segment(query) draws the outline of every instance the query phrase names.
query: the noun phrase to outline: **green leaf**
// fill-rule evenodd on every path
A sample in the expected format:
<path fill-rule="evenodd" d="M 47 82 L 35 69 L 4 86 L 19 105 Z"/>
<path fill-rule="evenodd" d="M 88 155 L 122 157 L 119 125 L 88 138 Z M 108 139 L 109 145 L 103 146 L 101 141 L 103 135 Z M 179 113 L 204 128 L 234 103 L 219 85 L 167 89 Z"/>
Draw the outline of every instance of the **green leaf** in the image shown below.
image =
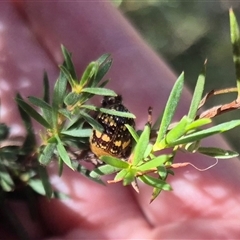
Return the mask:
<path fill-rule="evenodd" d="M 135 115 L 129 112 L 125 112 L 117 111 L 113 109 L 99 108 L 99 111 L 103 113 L 110 114 L 108 115 L 113 115 L 121 117 L 131 118 L 135 119 L 136 118 Z"/>
<path fill-rule="evenodd" d="M 128 173 L 128 169 L 123 169 L 117 173 L 114 179 L 114 181 L 119 181 L 123 179 L 127 174 Z"/>
<path fill-rule="evenodd" d="M 125 169 L 129 167 L 129 163 L 114 157 L 110 156 L 101 156 L 100 159 L 101 160 L 106 163 L 116 168 L 123 169 Z"/>
<path fill-rule="evenodd" d="M 88 114 L 85 112 L 81 111 L 80 114 L 85 120 L 86 121 L 95 129 L 100 132 L 104 132 L 102 131 L 104 130 L 102 125 L 99 123 L 93 118 Z"/>
<path fill-rule="evenodd" d="M 69 69 L 65 68 L 62 64 L 62 66 L 60 66 L 60 69 L 63 75 L 65 75 L 65 76 L 72 88 L 74 88 L 74 87 L 77 83 L 77 79 L 73 79 L 71 73 L 67 70 Z"/>
<path fill-rule="evenodd" d="M 123 181 L 123 185 L 126 186 L 130 184 L 135 180 L 136 170 L 137 169 L 128 169 L 127 174 L 124 176 Z"/>
<path fill-rule="evenodd" d="M 160 178 L 164 180 L 168 179 L 167 178 L 167 176 L 169 172 L 167 172 L 171 169 L 168 169 L 164 166 L 166 165 L 162 165 L 157 167 L 157 172 Z M 169 162 L 171 162 L 174 160 L 172 159 L 170 160 L 169 158 Z"/>
<path fill-rule="evenodd" d="M 74 161 L 73 160 L 72 165 L 74 169 L 75 170 L 80 173 L 84 176 L 91 180 L 104 185 L 103 181 L 101 180 L 99 179 L 101 178 L 95 178 L 91 176 L 90 175 L 91 171 L 90 173 L 90 170 L 80 164 L 79 161 Z"/>
<path fill-rule="evenodd" d="M 90 137 L 91 133 L 92 133 L 92 129 L 84 129 L 80 128 L 82 129 L 74 129 L 61 131 L 61 135 L 62 134 L 74 137 Z"/>
<path fill-rule="evenodd" d="M 152 194 L 150 201 L 151 204 L 158 196 L 160 194 L 162 190 L 161 188 L 154 188 Z"/>
<path fill-rule="evenodd" d="M 96 87 L 102 79 L 104 76 L 109 70 L 112 64 L 112 59 L 110 59 L 105 62 L 100 64 L 102 66 L 100 66 L 96 75 L 94 79 L 93 77 L 92 80 L 90 82 L 89 86 L 94 87 Z M 98 65 L 99 63 L 97 59 Z M 102 59 L 104 59 L 103 57 Z"/>
<path fill-rule="evenodd" d="M 72 105 L 76 104 L 80 99 L 81 97 L 82 96 L 78 93 L 74 92 L 70 92 L 69 95 L 68 93 L 64 99 L 64 103 L 69 106 Z"/>
<path fill-rule="evenodd" d="M 29 101 L 34 105 L 43 109 L 50 111 L 52 110 L 52 107 L 46 102 L 39 98 L 38 98 L 31 96 L 27 98 L 30 100 Z"/>
<path fill-rule="evenodd" d="M 146 171 L 157 167 L 162 165 L 169 160 L 172 156 L 173 155 L 161 155 L 157 157 L 148 161 L 141 165 L 137 167 L 137 170 L 142 171 Z"/>
<path fill-rule="evenodd" d="M 50 124 L 33 108 L 27 103 L 23 100 L 19 98 L 17 98 L 15 99 L 19 106 L 28 114 L 33 118 L 39 123 L 45 127 L 46 128 L 51 128 Z"/>
<path fill-rule="evenodd" d="M 144 154 L 143 159 L 144 159 L 150 156 L 152 152 L 153 146 L 150 142 L 147 146 L 147 147 Z"/>
<path fill-rule="evenodd" d="M 44 71 L 43 84 L 44 88 L 43 95 L 43 100 L 48 103 L 50 102 L 50 93 L 49 88 L 50 90 L 49 85 L 49 81 L 48 76 L 46 71 Z"/>
<path fill-rule="evenodd" d="M 141 134 L 139 139 L 134 149 L 134 153 L 132 163 L 132 165 L 136 166 L 139 162 L 143 160 L 145 152 L 149 143 L 150 134 L 151 128 L 149 124 L 146 124 L 142 133 Z"/>
<path fill-rule="evenodd" d="M 98 69 L 98 64 L 95 62 L 91 62 L 87 67 L 84 72 L 79 83 L 80 86 L 83 87 L 87 84 L 90 79 L 97 73 Z"/>
<path fill-rule="evenodd" d="M 194 141 L 196 142 L 187 143 L 184 147 L 185 150 L 191 153 L 194 153 L 198 151 L 200 145 L 200 141 Z"/>
<path fill-rule="evenodd" d="M 156 143 L 161 141 L 164 137 L 166 133 L 174 115 L 177 106 L 182 92 L 184 81 L 184 73 L 182 73 L 177 80 L 174 85 L 171 92 L 166 105 L 165 108 L 160 126 L 160 127 L 157 138 Z"/>
<path fill-rule="evenodd" d="M 201 73 L 198 78 L 195 88 L 191 103 L 190 108 L 188 114 L 188 118 L 192 120 L 194 120 L 196 118 L 197 110 L 198 112 L 198 107 L 202 98 L 203 93 L 204 89 L 205 82 L 206 68 L 206 61 L 205 61 L 203 69 Z"/>
<path fill-rule="evenodd" d="M 100 88 L 104 88 L 109 82 L 109 80 L 106 80 L 102 82 L 99 86 Z"/>
<path fill-rule="evenodd" d="M 48 76 L 46 72 L 44 72 L 43 85 L 44 90 L 43 91 L 43 101 L 45 101 L 48 105 L 50 102 L 50 92 L 49 81 Z M 43 116 L 51 126 L 53 125 L 52 120 L 52 108 L 50 112 L 48 109 L 42 108 Z"/>
<path fill-rule="evenodd" d="M 164 181 L 160 179 L 155 178 L 148 175 L 143 175 L 138 177 L 141 181 L 148 185 L 152 186 L 156 188 L 162 189 L 167 191 L 172 190 L 171 186 Z"/>
<path fill-rule="evenodd" d="M 171 144 L 173 142 L 178 139 L 186 133 L 186 129 L 187 125 L 191 122 L 191 118 L 190 120 L 187 116 L 184 116 L 176 126 L 167 133 L 166 138 L 166 142 L 167 144 Z"/>
<path fill-rule="evenodd" d="M 68 119 L 71 120 L 73 115 L 72 114 L 70 111 L 65 108 L 61 109 L 58 110 L 60 111 L 57 111 Z"/>
<path fill-rule="evenodd" d="M 36 141 L 34 132 L 31 119 L 29 114 L 25 111 L 22 109 L 20 105 L 18 105 L 18 109 L 20 113 L 22 119 L 27 133 L 27 136 L 26 136 L 23 144 L 21 149 L 21 153 L 27 155 L 31 154 L 33 150 L 36 146 Z M 20 94 L 17 94 L 16 98 L 19 99 L 23 100 Z"/>
<path fill-rule="evenodd" d="M 77 79 L 76 71 L 75 70 L 71 57 L 71 55 L 66 48 L 62 45 L 61 44 L 61 49 L 63 54 L 66 66 L 69 72 L 70 72 L 73 79 Z"/>
<path fill-rule="evenodd" d="M 110 56 L 110 54 L 108 53 L 106 53 L 102 55 L 96 60 L 96 62 L 99 66 L 103 64 Z"/>
<path fill-rule="evenodd" d="M 229 150 L 219 149 L 221 148 L 205 147 L 199 147 L 197 151 L 202 154 L 212 157 L 220 159 L 226 159 L 233 158 L 239 156 L 239 154 L 237 152 Z"/>
<path fill-rule="evenodd" d="M 10 130 L 9 127 L 6 127 L 8 126 L 3 123 L 0 123 L 0 141 L 5 140 L 8 136 L 10 131 L 8 130 Z"/>
<path fill-rule="evenodd" d="M 38 170 L 39 175 L 43 185 L 45 192 L 46 195 L 49 200 L 52 196 L 53 192 L 49 179 L 47 171 L 45 167 L 39 165 Z"/>
<path fill-rule="evenodd" d="M 198 120 L 191 122 L 193 123 L 188 124 L 188 126 L 186 128 L 186 132 L 188 132 L 188 131 L 196 129 L 201 127 L 212 122 L 213 121 L 209 118 L 203 118 L 199 119 L 196 119 Z"/>
<path fill-rule="evenodd" d="M 231 8 L 229 12 L 230 22 L 230 32 L 232 45 L 233 51 L 233 59 L 235 66 L 236 76 L 237 80 L 238 98 L 240 98 L 240 40 L 239 27 L 234 13 L 232 9 Z"/>
<path fill-rule="evenodd" d="M 92 88 L 83 88 L 82 91 L 83 92 L 89 93 L 97 95 L 108 96 L 117 96 L 117 94 L 112 90 L 104 88 L 94 87 L 90 87 Z"/>
<path fill-rule="evenodd" d="M 39 157 L 39 162 L 44 165 L 48 165 L 52 159 L 54 154 L 54 150 L 56 149 L 56 143 L 48 143 L 44 148 L 44 149 L 40 156 Z"/>
<path fill-rule="evenodd" d="M 58 79 L 55 84 L 53 93 L 52 108 L 53 108 L 52 117 L 53 120 L 52 121 L 54 125 L 55 128 L 57 128 L 58 120 L 58 112 L 59 108 L 61 108 L 63 104 L 64 99 L 67 87 L 67 80 L 65 76 L 64 77 L 62 73 L 60 73 L 60 75 Z"/>
<path fill-rule="evenodd" d="M 132 136 L 136 143 L 137 141 L 138 143 L 139 137 L 137 133 L 133 127 L 128 124 L 125 124 L 125 125 Z"/>
<path fill-rule="evenodd" d="M 7 170 L 3 165 L 0 165 L 0 185 L 2 186 L 3 190 L 7 192 L 12 191 L 13 191 L 15 186 L 11 176 Z"/>
<path fill-rule="evenodd" d="M 58 156 L 58 176 L 61 177 L 63 172 L 63 167 L 64 163 L 63 165 L 64 162 L 60 156 Z"/>
<path fill-rule="evenodd" d="M 114 167 L 109 165 L 103 165 L 95 169 L 90 172 L 90 176 L 93 178 L 100 179 L 100 177 L 104 175 L 108 175 L 116 172 L 119 171 L 119 168 Z"/>
<path fill-rule="evenodd" d="M 46 193 L 44 187 L 43 188 L 43 184 L 41 180 L 42 179 L 29 179 L 28 184 L 34 191 L 41 195 L 45 196 Z"/>
<path fill-rule="evenodd" d="M 58 141 L 57 146 L 57 150 L 59 154 L 60 157 L 67 166 L 73 170 L 73 169 L 72 165 L 71 160 L 68 155 L 66 150 L 63 145 L 60 139 L 58 138 L 60 137 L 56 137 L 57 141 Z"/>
<path fill-rule="evenodd" d="M 63 103 L 63 99 L 64 99 L 67 87 L 67 80 L 65 76 L 61 73 L 60 74 L 60 75 L 56 82 L 54 87 L 53 98 L 53 107 L 58 110 L 59 106 L 61 106 Z"/>
<path fill-rule="evenodd" d="M 135 115 L 129 112 L 125 112 L 117 111 L 113 109 L 99 108 L 95 106 L 91 105 L 82 105 L 81 108 L 83 108 L 94 111 L 99 111 L 106 114 L 122 117 L 131 118 L 136 118 Z"/>
<path fill-rule="evenodd" d="M 186 144 L 192 142 L 197 141 L 212 135 L 224 132 L 229 131 L 229 130 L 239 126 L 240 124 L 240 120 L 233 120 L 228 122 L 227 122 L 214 126 L 210 128 L 195 132 L 191 134 L 184 136 L 170 144 L 171 146 L 175 146 L 181 144 Z"/>

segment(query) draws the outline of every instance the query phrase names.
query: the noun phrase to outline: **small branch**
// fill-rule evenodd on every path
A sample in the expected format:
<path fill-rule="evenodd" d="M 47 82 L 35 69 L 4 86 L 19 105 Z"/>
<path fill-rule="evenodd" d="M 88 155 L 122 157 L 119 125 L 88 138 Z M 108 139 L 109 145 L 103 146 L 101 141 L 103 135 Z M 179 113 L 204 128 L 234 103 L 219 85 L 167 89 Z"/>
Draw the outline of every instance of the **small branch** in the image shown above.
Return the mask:
<path fill-rule="evenodd" d="M 199 118 L 212 118 L 219 115 L 229 111 L 235 110 L 240 108 L 240 101 L 234 100 L 233 102 L 217 106 L 211 108 L 205 111 L 198 116 L 196 117 Z"/>
<path fill-rule="evenodd" d="M 230 88 L 215 90 L 213 90 L 206 94 L 202 100 L 201 101 L 198 108 L 199 109 L 203 106 L 210 97 L 217 95 L 229 93 L 236 92 L 238 91 L 236 87 L 232 88 Z"/>

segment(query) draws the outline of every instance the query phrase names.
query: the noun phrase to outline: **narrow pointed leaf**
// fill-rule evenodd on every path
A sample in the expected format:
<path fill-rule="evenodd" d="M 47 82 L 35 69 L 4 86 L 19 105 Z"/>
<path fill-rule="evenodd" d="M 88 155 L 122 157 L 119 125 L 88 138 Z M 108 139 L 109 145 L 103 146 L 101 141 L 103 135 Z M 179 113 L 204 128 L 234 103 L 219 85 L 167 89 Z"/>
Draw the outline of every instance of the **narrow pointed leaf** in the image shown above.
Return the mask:
<path fill-rule="evenodd" d="M 89 88 L 84 88 L 83 87 L 82 92 L 85 92 L 97 95 L 108 96 L 117 96 L 117 94 L 112 90 L 104 88 L 96 87 L 93 87 Z"/>
<path fill-rule="evenodd" d="M 42 179 L 31 179 L 28 181 L 28 185 L 36 192 L 41 195 L 45 196 L 46 193 L 44 187 L 43 188 L 43 184 L 41 180 Z"/>
<path fill-rule="evenodd" d="M 48 105 L 50 102 L 50 92 L 49 81 L 48 76 L 46 72 L 44 72 L 43 87 L 44 87 L 43 94 L 43 101 L 45 101 Z M 49 109 L 42 108 L 43 114 L 43 116 L 51 126 L 53 125 L 52 120 L 52 111 L 47 110 Z"/>
<path fill-rule="evenodd" d="M 151 169 L 156 168 L 162 165 L 172 157 L 172 155 L 161 155 L 157 157 L 148 161 L 140 166 L 137 167 L 137 170 L 142 171 L 146 171 Z"/>
<path fill-rule="evenodd" d="M 116 168 L 123 169 L 127 168 L 129 167 L 129 163 L 126 162 L 117 158 L 109 156 L 103 156 L 99 158 L 101 159 L 99 160 L 101 160 L 106 163 Z"/>
<path fill-rule="evenodd" d="M 108 175 L 116 172 L 120 169 L 115 167 L 114 167 L 110 165 L 103 165 L 95 169 L 90 172 L 90 176 L 93 178 L 99 179 L 100 177 L 104 175 Z"/>
<path fill-rule="evenodd" d="M 169 144 L 172 142 L 173 142 L 178 139 L 186 133 L 186 129 L 187 125 L 192 121 L 186 116 L 184 116 L 176 126 L 167 133 L 166 138 L 166 143 Z"/>
<path fill-rule="evenodd" d="M 27 98 L 29 99 L 29 101 L 34 105 L 43 109 L 50 111 L 52 110 L 52 108 L 48 103 L 43 100 L 42 99 L 31 96 Z"/>
<path fill-rule="evenodd" d="M 163 115 L 162 120 L 156 142 L 160 142 L 164 137 L 166 133 L 174 115 L 177 106 L 182 92 L 184 81 L 184 73 L 182 73 L 177 80 L 173 87 L 167 102 Z"/>
<path fill-rule="evenodd" d="M 48 103 L 50 102 L 50 94 L 49 81 L 48 77 L 47 72 L 44 71 L 43 84 L 44 88 L 43 95 L 43 100 Z"/>
<path fill-rule="evenodd" d="M 10 128 L 5 125 L 4 123 L 0 123 L 0 141 L 4 140 L 8 137 L 10 132 Z"/>
<path fill-rule="evenodd" d="M 87 67 L 84 72 L 79 83 L 80 86 L 83 87 L 87 84 L 90 79 L 95 75 L 98 70 L 98 64 L 95 63 L 97 62 L 91 62 Z"/>
<path fill-rule="evenodd" d="M 117 173 L 114 179 L 115 181 L 119 181 L 123 179 L 127 174 L 128 173 L 128 169 L 123 169 Z"/>
<path fill-rule="evenodd" d="M 76 71 L 75 70 L 72 60 L 71 55 L 66 48 L 62 45 L 61 46 L 62 52 L 64 57 L 65 63 L 68 70 L 70 72 L 73 79 L 77 79 Z"/>
<path fill-rule="evenodd" d="M 54 151 L 56 148 L 56 144 L 54 143 L 50 143 L 46 145 L 44 149 L 39 158 L 39 162 L 44 165 L 48 165 L 52 159 L 53 157 Z"/>
<path fill-rule="evenodd" d="M 19 106 L 28 114 L 38 122 L 42 125 L 47 128 L 51 128 L 50 124 L 32 107 L 27 103 L 23 100 L 18 98 L 16 98 L 16 100 Z"/>
<path fill-rule="evenodd" d="M 198 112 L 198 107 L 202 98 L 205 83 L 206 67 L 206 61 L 205 61 L 203 69 L 201 73 L 198 78 L 195 88 L 191 103 L 190 108 L 188 114 L 189 119 L 194 120 L 196 118 L 197 110 Z"/>
<path fill-rule="evenodd" d="M 102 65 L 110 56 L 112 54 L 106 53 L 104 54 L 97 59 L 96 61 L 98 65 Z"/>
<path fill-rule="evenodd" d="M 149 143 L 150 133 L 151 129 L 149 124 L 146 124 L 142 133 L 134 149 L 134 153 L 132 163 L 135 166 L 141 161 L 143 160 L 145 152 Z"/>
<path fill-rule="evenodd" d="M 33 150 L 36 146 L 36 141 L 34 131 L 32 124 L 31 118 L 29 114 L 25 111 L 24 112 L 23 108 L 18 105 L 19 113 L 20 111 L 21 118 L 23 121 L 27 134 L 27 135 L 24 142 L 22 147 L 21 152 L 26 155 L 31 154 Z M 20 94 L 17 94 L 17 99 L 19 99 L 23 100 Z"/>
<path fill-rule="evenodd" d="M 136 143 L 137 141 L 138 143 L 139 137 L 139 136 L 133 127 L 128 124 L 125 124 L 125 125 L 132 136 Z"/>
<path fill-rule="evenodd" d="M 79 93 L 73 92 L 69 92 L 71 93 L 68 93 L 64 99 L 64 102 L 65 104 L 71 106 L 69 105 L 73 105 L 75 104 L 80 100 L 81 96 Z"/>
<path fill-rule="evenodd" d="M 68 119 L 71 120 L 72 118 L 72 113 L 68 110 L 65 108 L 61 109 L 58 110 L 60 111 L 57 111 Z"/>
<path fill-rule="evenodd" d="M 85 112 L 80 112 L 81 115 L 85 120 L 87 122 L 95 129 L 98 131 L 103 132 L 103 130 L 104 130 L 102 125 L 88 114 Z"/>
<path fill-rule="evenodd" d="M 81 108 L 84 108 L 89 110 L 98 111 L 111 115 L 122 117 L 131 118 L 136 118 L 135 115 L 129 112 L 125 112 L 117 111 L 113 109 L 99 108 L 92 105 L 82 105 Z"/>
<path fill-rule="evenodd" d="M 95 178 L 91 176 L 90 175 L 91 171 L 90 173 L 90 170 L 83 166 L 77 161 L 73 161 L 72 164 L 74 170 L 80 173 L 87 178 L 91 180 L 104 185 L 103 181 L 99 178 Z"/>
<path fill-rule="evenodd" d="M 90 86 L 95 87 L 96 87 L 103 78 L 105 75 L 109 70 L 112 64 L 112 59 L 110 59 L 105 62 L 101 64 L 95 77 L 96 78 L 92 78 L 90 82 L 91 83 Z"/>
<path fill-rule="evenodd" d="M 57 139 L 58 140 L 57 147 L 58 153 L 63 162 L 70 168 L 73 170 L 73 169 L 72 165 L 71 160 L 68 155 L 66 150 L 61 141 L 58 137 Z"/>
<path fill-rule="evenodd" d="M 187 132 L 194 129 L 197 129 L 203 126 L 212 122 L 213 121 L 209 118 L 203 118 L 199 119 L 196 119 L 198 120 L 194 121 L 191 123 L 187 125 L 186 130 Z"/>
<path fill-rule="evenodd" d="M 237 157 L 239 155 L 238 153 L 234 151 L 221 149 L 217 148 L 209 147 L 199 147 L 198 150 L 199 153 L 212 157 L 220 159 L 227 159 Z"/>
<path fill-rule="evenodd" d="M 162 190 L 161 188 L 154 188 L 152 194 L 150 201 L 150 203 L 151 203 L 158 197 Z"/>
<path fill-rule="evenodd" d="M 212 135 L 224 132 L 232 129 L 236 127 L 240 126 L 240 120 L 234 120 L 227 122 L 217 125 L 213 127 L 196 132 L 193 133 L 185 136 L 171 143 L 171 146 L 173 146 L 181 144 L 188 144 L 186 143 L 197 141 Z"/>
<path fill-rule="evenodd" d="M 65 75 L 65 76 L 72 88 L 74 88 L 74 87 L 77 83 L 77 79 L 73 79 L 71 74 L 67 69 L 67 68 L 62 65 L 61 67 L 60 65 L 60 69 L 63 75 Z"/>
<path fill-rule="evenodd" d="M 149 143 L 147 146 L 147 147 L 144 154 L 143 159 L 144 159 L 150 156 L 153 149 L 153 144 Z"/>
<path fill-rule="evenodd" d="M 63 168 L 64 162 L 60 156 L 58 156 L 58 176 L 61 177 L 63 172 Z"/>
<path fill-rule="evenodd" d="M 60 74 L 60 75 L 56 82 L 54 87 L 53 100 L 53 107 L 58 110 L 59 106 L 61 106 L 63 104 L 63 100 L 66 92 L 67 86 L 67 80 L 65 76 L 61 73 Z"/>
<path fill-rule="evenodd" d="M 64 98 L 66 93 L 67 85 L 67 80 L 63 73 L 60 73 L 60 75 L 58 79 L 55 84 L 53 93 L 52 106 L 53 109 L 52 114 L 52 122 L 55 128 L 57 128 L 58 120 L 58 112 L 59 108 L 61 108 L 63 104 Z"/>
<path fill-rule="evenodd" d="M 10 192 L 8 191 L 13 191 L 14 187 L 15 186 L 11 176 L 10 175 L 6 168 L 2 165 L 0 165 L 0 184 L 4 190 L 5 191 Z"/>
<path fill-rule="evenodd" d="M 69 130 L 61 131 L 61 135 L 62 134 L 75 137 L 90 137 L 91 133 L 92 133 L 92 129 L 84 129 L 80 128 L 82 129 L 73 129 Z"/>
<path fill-rule="evenodd" d="M 153 186 L 153 187 L 169 191 L 172 190 L 171 186 L 164 181 L 160 179 L 155 178 L 148 175 L 143 175 L 138 177 L 140 180 L 148 185 Z"/>
<path fill-rule="evenodd" d="M 134 169 L 129 169 L 123 179 L 123 186 L 126 186 L 130 184 L 135 180 L 136 170 Z"/>
<path fill-rule="evenodd" d="M 237 80 L 238 98 L 240 98 L 240 40 L 239 27 L 234 13 L 232 9 L 231 8 L 229 12 L 230 20 L 230 32 L 232 45 L 233 51 L 233 59 L 235 66 L 236 76 Z"/>
<path fill-rule="evenodd" d="M 49 197 L 49 200 L 52 196 L 53 192 L 49 179 L 47 171 L 45 167 L 39 165 L 38 172 L 40 177 L 42 181 L 43 186 L 45 191 L 45 193 L 48 199 Z"/>

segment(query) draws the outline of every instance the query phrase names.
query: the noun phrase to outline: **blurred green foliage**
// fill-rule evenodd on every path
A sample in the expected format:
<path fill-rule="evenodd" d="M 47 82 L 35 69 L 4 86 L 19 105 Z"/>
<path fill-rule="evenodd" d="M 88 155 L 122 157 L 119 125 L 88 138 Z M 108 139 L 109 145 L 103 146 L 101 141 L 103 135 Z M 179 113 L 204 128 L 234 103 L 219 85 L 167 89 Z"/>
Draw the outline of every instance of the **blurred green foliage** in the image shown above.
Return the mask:
<path fill-rule="evenodd" d="M 157 53 L 163 57 L 176 73 L 178 75 L 185 70 L 185 78 L 188 85 L 191 89 L 194 87 L 203 63 L 206 58 L 208 59 L 205 93 L 213 89 L 218 89 L 228 87 L 235 86 L 236 82 L 235 72 L 232 57 L 232 48 L 230 40 L 229 17 L 228 11 L 231 6 L 239 20 L 240 16 L 240 1 L 183 1 L 149 1 L 151 0 L 139 1 L 123 0 L 119 8 L 134 26 L 142 36 L 152 47 Z M 207 104 L 208 107 L 231 101 L 237 96 L 231 94 L 227 95 L 213 98 Z M 218 117 L 213 120 L 217 123 L 240 118 L 240 111 L 235 111 Z M 234 134 L 234 131 L 229 131 L 226 136 L 235 149 L 239 151 L 240 135 Z"/>

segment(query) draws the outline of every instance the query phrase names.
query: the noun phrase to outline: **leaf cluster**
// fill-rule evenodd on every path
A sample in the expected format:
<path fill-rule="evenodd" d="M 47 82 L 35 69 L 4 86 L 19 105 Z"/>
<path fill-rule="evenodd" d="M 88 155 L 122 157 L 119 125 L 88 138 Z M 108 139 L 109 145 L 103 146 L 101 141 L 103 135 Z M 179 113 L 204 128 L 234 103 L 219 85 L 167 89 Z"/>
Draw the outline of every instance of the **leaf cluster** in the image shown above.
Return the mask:
<path fill-rule="evenodd" d="M 43 85 L 43 93 L 41 98 L 30 96 L 26 101 L 17 93 L 16 100 L 28 134 L 22 146 L 15 147 L 8 145 L 0 148 L 0 185 L 3 191 L 12 191 L 16 188 L 15 182 L 24 176 L 24 183 L 38 193 L 50 197 L 59 196 L 59 193 L 54 192 L 49 182 L 48 175 L 45 167 L 54 160 L 58 163 L 59 175 L 61 175 L 64 165 L 75 171 L 79 172 L 92 180 L 102 183 L 101 176 L 115 173 L 114 179 L 107 182 L 112 183 L 122 181 L 123 185 L 132 185 L 137 192 L 139 192 L 138 181 L 148 185 L 152 188 L 152 202 L 162 190 L 172 190 L 171 186 L 167 182 L 168 174 L 174 174 L 173 170 L 176 166 L 176 155 L 178 151 L 184 151 L 190 154 L 198 153 L 218 159 L 226 159 L 238 156 L 237 152 L 218 148 L 214 146 L 202 146 L 202 140 L 213 135 L 228 131 L 240 125 L 240 120 L 234 120 L 211 126 L 212 118 L 227 111 L 239 108 L 239 76 L 240 42 L 238 27 L 234 14 L 230 10 L 230 26 L 237 80 L 237 87 L 221 90 L 213 90 L 203 98 L 206 73 L 206 61 L 198 78 L 188 113 L 177 122 L 172 122 L 181 97 L 184 84 L 184 72 L 179 76 L 172 89 L 163 111 L 156 122 L 152 125 L 151 112 L 149 112 L 149 118 L 143 130 L 136 131 L 132 126 L 125 124 L 134 141 L 131 154 L 126 160 L 111 156 L 101 156 L 100 159 L 104 164 L 96 167 L 91 171 L 85 167 L 81 159 L 87 159 L 89 152 L 89 139 L 93 128 L 102 133 L 104 127 L 96 121 L 91 112 L 100 112 L 121 117 L 136 118 L 132 113 L 121 112 L 104 108 L 89 104 L 89 100 L 96 95 L 105 96 L 118 96 L 115 92 L 105 87 L 109 80 L 102 80 L 112 64 L 112 60 L 109 54 L 105 54 L 87 66 L 81 77 L 78 77 L 70 53 L 66 48 L 62 46 L 64 60 L 63 64 L 59 66 L 60 72 L 52 93 L 50 92 L 48 75 L 44 72 Z M 231 103 L 209 109 L 199 115 L 199 110 L 211 96 L 233 91 L 238 92 L 238 97 Z M 42 127 L 40 132 L 41 140 L 41 145 L 37 147 L 32 126 L 31 119 L 37 121 Z M 8 128 L 4 125 L 0 125 L 0 141 L 8 139 Z M 30 159 L 31 165 L 26 165 L 26 159 Z M 168 155 L 164 152 L 168 148 Z"/>
<path fill-rule="evenodd" d="M 204 89 L 206 73 L 206 61 L 204 64 L 203 70 L 199 75 L 189 109 L 188 114 L 184 116 L 177 122 L 173 124 L 171 123 L 180 100 L 184 83 L 184 72 L 180 75 L 173 87 L 163 113 L 159 116 L 158 120 L 152 127 L 149 121 L 143 130 L 137 132 L 129 125 L 126 126 L 134 139 L 135 143 L 132 153 L 126 163 L 114 157 L 108 156 L 101 157 L 101 160 L 107 164 L 93 170 L 90 175 L 95 178 L 99 178 L 103 175 L 117 173 L 114 179 L 108 182 L 110 183 L 122 181 L 124 186 L 131 184 L 138 193 L 139 190 L 137 182 L 138 180 L 153 187 L 151 202 L 155 199 L 162 190 L 171 190 L 171 186 L 166 181 L 168 174 L 173 174 L 172 168 L 179 166 L 186 166 L 183 164 L 175 164 L 174 161 L 177 151 L 184 151 L 190 153 L 198 153 L 218 159 L 227 159 L 239 156 L 237 152 L 210 146 L 202 146 L 202 140 L 208 137 L 228 131 L 240 125 L 240 120 L 233 120 L 219 124 L 215 126 L 210 125 L 212 118 L 227 111 L 233 110 L 239 108 L 239 102 L 240 90 L 239 86 L 240 66 L 239 62 L 240 56 L 240 39 L 237 21 L 231 9 L 230 11 L 230 22 L 231 38 L 233 46 L 234 61 L 236 70 L 237 80 L 237 88 L 230 88 L 222 90 L 213 90 L 202 99 Z M 239 96 L 231 103 L 211 108 L 199 115 L 198 111 L 204 104 L 211 95 L 223 94 L 237 90 Z M 166 149 L 170 149 L 170 154 L 163 154 L 160 152 Z"/>
<path fill-rule="evenodd" d="M 53 192 L 49 183 L 46 171 L 43 166 L 47 166 L 54 158 L 58 161 L 59 173 L 61 176 L 64 164 L 73 170 L 76 170 L 89 177 L 87 169 L 79 163 L 71 152 L 73 148 L 83 151 L 89 149 L 89 138 L 93 127 L 102 133 L 103 127 L 90 115 L 89 111 L 97 111 L 132 118 L 136 117 L 131 113 L 125 113 L 97 107 L 93 105 L 86 104 L 94 95 L 111 96 L 118 96 L 115 92 L 104 87 L 109 80 L 101 81 L 109 69 L 112 63 L 112 58 L 109 59 L 109 54 L 105 54 L 95 61 L 91 62 L 86 68 L 84 72 L 80 78 L 77 77 L 76 71 L 70 54 L 63 45 L 62 50 L 64 60 L 63 64 L 59 66 L 60 70 L 59 76 L 55 84 L 52 95 L 50 94 L 48 74 L 44 72 L 43 85 L 43 95 L 41 99 L 33 96 L 28 97 L 28 102 L 23 99 L 19 93 L 15 99 L 22 112 L 36 121 L 42 126 L 41 135 L 42 145 L 34 152 L 37 156 L 39 167 L 39 175 L 44 187 L 47 196 L 51 197 Z M 23 118 L 25 124 L 29 125 L 29 119 Z"/>

